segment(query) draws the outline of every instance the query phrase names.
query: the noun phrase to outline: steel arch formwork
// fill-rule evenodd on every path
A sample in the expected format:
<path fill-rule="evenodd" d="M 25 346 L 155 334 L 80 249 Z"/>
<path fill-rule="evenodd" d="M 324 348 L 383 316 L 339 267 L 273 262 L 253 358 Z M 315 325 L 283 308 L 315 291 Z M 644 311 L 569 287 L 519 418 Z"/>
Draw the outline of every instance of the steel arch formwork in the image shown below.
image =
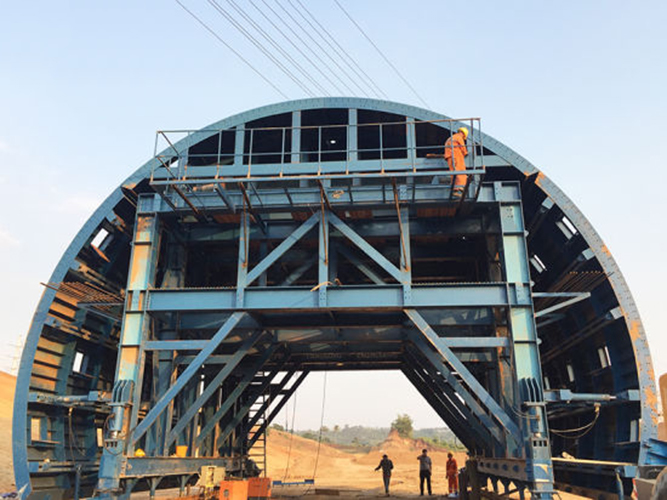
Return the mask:
<path fill-rule="evenodd" d="M 13 451 L 17 486 L 32 497 L 69 498 L 92 493 L 123 497 L 135 488 L 185 484 L 203 465 L 217 464 L 243 475 L 252 450 L 259 446 L 268 425 L 310 371 L 322 370 L 399 369 L 469 449 L 481 474 L 510 489 L 510 484 L 549 499 L 554 483 L 597 493 L 630 491 L 632 477 L 653 474 L 665 461 L 656 438 L 657 398 L 650 356 L 638 312 L 625 282 L 606 246 L 574 204 L 538 169 L 504 145 L 481 132 L 478 119 L 466 122 L 471 129 L 464 195 L 454 196 L 442 144 L 462 122 L 422 109 L 391 102 L 352 98 L 327 98 L 286 102 L 244 112 L 197 131 L 158 135 L 167 145 L 111 194 L 78 233 L 54 271 L 35 314 L 22 357 L 15 398 Z"/>

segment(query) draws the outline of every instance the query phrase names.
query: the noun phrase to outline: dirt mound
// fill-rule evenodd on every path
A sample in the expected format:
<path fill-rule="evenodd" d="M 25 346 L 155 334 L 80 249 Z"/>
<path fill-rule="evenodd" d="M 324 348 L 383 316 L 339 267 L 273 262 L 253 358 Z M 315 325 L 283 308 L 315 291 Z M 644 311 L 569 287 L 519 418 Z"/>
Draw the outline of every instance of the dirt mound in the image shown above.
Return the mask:
<path fill-rule="evenodd" d="M 433 484 L 434 492 L 444 493 L 446 489 L 445 468 L 447 457 L 447 450 L 434 447 L 420 439 L 403 438 L 395 432 L 391 432 L 384 442 L 376 446 L 369 452 L 346 452 L 329 445 L 322 443 L 317 457 L 317 442 L 274 430 L 271 430 L 267 442 L 268 473 L 274 480 L 299 481 L 315 477 L 315 482 L 318 488 L 358 488 L 380 492 L 382 485 L 381 472 L 375 471 L 384 453 L 395 463 L 392 478 L 392 491 L 418 494 L 418 464 L 417 457 L 423 448 L 428 450 L 433 462 Z M 460 467 L 465 463 L 465 453 L 454 452 Z M 317 470 L 314 469 L 317 459 Z"/>
<path fill-rule="evenodd" d="M 0 371 L 0 492 L 7 492 L 15 490 L 13 473 L 12 450 L 12 432 L 11 427 L 12 419 L 13 403 L 16 381 L 16 377 Z"/>
<path fill-rule="evenodd" d="M 403 453 L 409 451 L 420 453 L 423 449 L 427 449 L 430 452 L 436 449 L 429 443 L 420 438 L 416 439 L 402 437 L 396 429 L 391 429 L 389 434 L 384 442 L 374 447 L 373 451 L 384 453 L 388 453 L 392 451 Z"/>

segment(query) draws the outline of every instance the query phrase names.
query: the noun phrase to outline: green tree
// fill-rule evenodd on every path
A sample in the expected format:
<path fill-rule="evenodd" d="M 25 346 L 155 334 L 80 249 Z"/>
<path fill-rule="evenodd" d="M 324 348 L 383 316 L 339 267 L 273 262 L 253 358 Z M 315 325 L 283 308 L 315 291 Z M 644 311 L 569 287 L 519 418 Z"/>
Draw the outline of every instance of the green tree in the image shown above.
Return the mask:
<path fill-rule="evenodd" d="M 276 423 L 272 425 L 271 428 L 276 430 L 279 431 L 284 432 L 285 430 L 283 426 L 279 424 Z"/>
<path fill-rule="evenodd" d="M 391 424 L 391 429 L 394 430 L 395 429 L 401 437 L 410 438 L 412 437 L 413 427 L 413 422 L 410 416 L 406 414 L 399 414 L 396 418 Z"/>
<path fill-rule="evenodd" d="M 335 433 L 336 431 L 336 433 L 340 431 L 340 427 L 337 423 L 336 425 L 334 425 L 333 430 Z"/>
<path fill-rule="evenodd" d="M 326 433 L 330 432 L 329 428 L 326 426 L 322 426 L 320 430 L 321 433 Z"/>

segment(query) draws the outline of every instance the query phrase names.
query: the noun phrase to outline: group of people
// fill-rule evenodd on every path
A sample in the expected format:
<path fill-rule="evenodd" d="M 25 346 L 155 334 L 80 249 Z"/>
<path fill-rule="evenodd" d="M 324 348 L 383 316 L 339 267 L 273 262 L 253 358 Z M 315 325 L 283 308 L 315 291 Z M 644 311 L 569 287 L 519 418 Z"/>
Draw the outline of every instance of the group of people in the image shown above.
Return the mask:
<path fill-rule="evenodd" d="M 432 461 L 428 454 L 427 450 L 423 449 L 421 454 L 416 458 L 419 461 L 420 495 L 424 496 L 424 483 L 426 483 L 428 495 L 432 495 L 431 479 L 432 471 Z M 448 453 L 448 460 L 446 466 L 446 476 L 448 480 L 449 495 L 458 495 L 458 465 L 452 453 Z M 389 488 L 393 467 L 393 463 L 385 453 L 379 464 L 375 469 L 377 471 L 381 469 L 382 471 L 384 486 L 386 495 L 389 496 Z"/>

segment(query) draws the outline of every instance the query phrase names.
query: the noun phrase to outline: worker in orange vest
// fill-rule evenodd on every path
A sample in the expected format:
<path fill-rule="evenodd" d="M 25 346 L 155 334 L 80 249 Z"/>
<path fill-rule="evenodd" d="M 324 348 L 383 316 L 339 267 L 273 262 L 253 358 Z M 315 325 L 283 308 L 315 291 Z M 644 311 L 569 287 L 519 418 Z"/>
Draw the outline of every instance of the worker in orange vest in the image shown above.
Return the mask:
<path fill-rule="evenodd" d="M 450 496 L 451 494 L 458 495 L 458 468 L 456 460 L 453 458 L 453 454 L 450 452 L 448 455 L 448 460 L 446 464 L 446 476 L 448 480 L 449 492 Z"/>
<path fill-rule="evenodd" d="M 460 127 L 445 143 L 445 147 L 444 156 L 448 164 L 450 170 L 462 171 L 466 169 L 465 162 L 465 158 L 468 154 L 466 142 L 469 132 L 467 127 Z M 462 198 L 467 182 L 467 175 L 456 175 L 454 178 L 452 194 L 452 198 Z"/>

